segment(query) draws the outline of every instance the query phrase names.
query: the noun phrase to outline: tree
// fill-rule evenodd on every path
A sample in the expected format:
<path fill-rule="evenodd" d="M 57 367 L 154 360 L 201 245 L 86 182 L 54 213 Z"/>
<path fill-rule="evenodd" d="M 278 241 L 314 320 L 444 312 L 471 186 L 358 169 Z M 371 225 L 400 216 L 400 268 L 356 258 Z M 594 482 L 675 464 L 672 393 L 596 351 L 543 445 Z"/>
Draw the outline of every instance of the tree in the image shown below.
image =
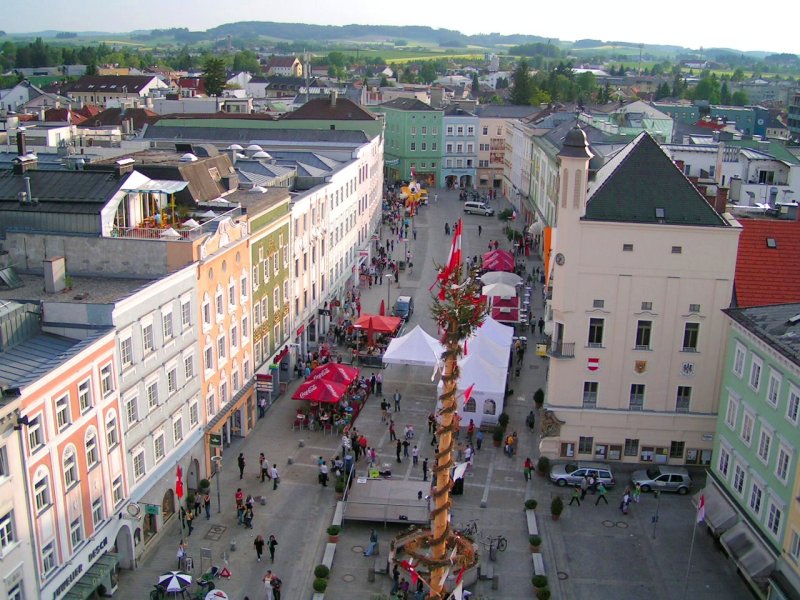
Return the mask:
<path fill-rule="evenodd" d="M 380 87 L 389 87 L 390 85 L 388 80 L 386 76 L 382 74 L 380 81 Z"/>
<path fill-rule="evenodd" d="M 730 104 L 733 106 L 744 106 L 748 104 L 749 100 L 746 93 L 743 91 L 736 91 L 731 95 L 731 99 Z"/>
<path fill-rule="evenodd" d="M 436 80 L 438 74 L 434 62 L 429 60 L 421 63 L 418 76 L 421 81 L 427 84 L 429 84 Z"/>
<path fill-rule="evenodd" d="M 473 96 L 477 96 L 480 91 L 480 86 L 478 73 L 474 71 L 472 78 L 472 83 L 471 88 Z"/>
<path fill-rule="evenodd" d="M 670 85 L 666 82 L 662 82 L 658 87 L 653 98 L 657 101 L 670 96 Z"/>
<path fill-rule="evenodd" d="M 212 56 L 207 58 L 204 63 L 203 76 L 206 92 L 210 96 L 219 96 L 222 92 L 226 83 L 225 72 L 225 64 L 222 58 L 216 58 Z"/>
<path fill-rule="evenodd" d="M 721 91 L 719 82 L 716 76 L 712 74 L 711 76 L 701 79 L 693 91 L 693 98 L 696 100 L 706 100 L 711 104 L 720 104 L 720 93 Z"/>
<path fill-rule="evenodd" d="M 723 81 L 721 86 L 720 95 L 720 103 L 723 105 L 730 105 L 731 99 L 731 95 L 726 81 Z"/>
<path fill-rule="evenodd" d="M 261 70 L 261 66 L 257 56 L 253 51 L 245 50 L 234 54 L 233 69 L 236 72 L 246 71 L 252 74 L 260 74 Z"/>
<path fill-rule="evenodd" d="M 521 60 L 518 64 L 512 75 L 513 82 L 513 87 L 511 93 L 510 102 L 515 105 L 530 105 L 534 90 L 534 84 L 530 74 L 527 61 Z"/>

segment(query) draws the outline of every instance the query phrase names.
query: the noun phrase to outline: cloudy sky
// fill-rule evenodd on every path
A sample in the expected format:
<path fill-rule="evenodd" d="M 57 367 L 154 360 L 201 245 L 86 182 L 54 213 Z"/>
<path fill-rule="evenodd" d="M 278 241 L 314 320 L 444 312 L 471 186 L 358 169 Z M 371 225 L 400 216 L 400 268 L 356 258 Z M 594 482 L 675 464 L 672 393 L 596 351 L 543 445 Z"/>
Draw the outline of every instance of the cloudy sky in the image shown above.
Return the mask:
<path fill-rule="evenodd" d="M 33 2 L 14 2 L 13 10 L 4 11 L 0 28 L 11 33 L 49 30 L 122 32 L 140 29 L 179 27 L 200 30 L 235 21 L 279 21 L 337 25 L 348 24 L 423 25 L 458 30 L 467 34 L 498 32 L 504 34 L 521 33 L 572 41 L 585 38 L 686 46 L 690 48 L 724 47 L 747 50 L 800 53 L 800 41 L 786 26 L 781 34 L 781 18 L 794 19 L 798 10 L 794 0 L 776 0 L 765 5 L 742 6 L 725 0 L 690 1 L 673 0 L 663 3 L 628 0 L 609 2 L 590 0 L 555 1 L 517 0 L 462 0 L 458 2 L 415 0 L 388 3 L 377 0 L 301 0 L 297 3 L 273 0 L 112 0 L 40 0 Z"/>

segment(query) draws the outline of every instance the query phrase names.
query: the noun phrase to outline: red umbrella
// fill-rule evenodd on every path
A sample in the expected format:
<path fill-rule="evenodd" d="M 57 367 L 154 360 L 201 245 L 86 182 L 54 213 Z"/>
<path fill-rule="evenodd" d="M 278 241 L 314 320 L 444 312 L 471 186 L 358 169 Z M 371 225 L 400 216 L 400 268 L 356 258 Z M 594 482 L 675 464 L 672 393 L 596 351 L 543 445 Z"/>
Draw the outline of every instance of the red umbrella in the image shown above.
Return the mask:
<path fill-rule="evenodd" d="M 483 255 L 483 269 L 486 270 L 506 271 L 513 272 L 515 265 L 515 260 L 513 256 L 510 252 L 503 250 L 494 250 Z"/>
<path fill-rule="evenodd" d="M 385 301 L 383 300 L 381 300 L 381 302 L 379 310 L 379 315 L 381 316 L 385 316 Z"/>
<path fill-rule="evenodd" d="M 370 344 L 372 342 L 374 332 L 385 333 L 391 333 L 398 329 L 402 321 L 400 317 L 387 316 L 383 315 L 361 315 L 354 325 L 355 328 L 368 330 L 368 338 Z"/>
<path fill-rule="evenodd" d="M 327 382 L 333 382 L 339 384 L 348 385 L 358 377 L 359 371 L 357 368 L 337 363 L 328 363 L 318 367 L 312 371 L 307 381 L 316 381 L 323 380 Z"/>
<path fill-rule="evenodd" d="M 305 382 L 297 389 L 292 398 L 298 400 L 308 400 L 313 402 L 328 403 L 337 403 L 344 395 L 348 386 L 323 379 L 318 381 L 310 380 Z"/>

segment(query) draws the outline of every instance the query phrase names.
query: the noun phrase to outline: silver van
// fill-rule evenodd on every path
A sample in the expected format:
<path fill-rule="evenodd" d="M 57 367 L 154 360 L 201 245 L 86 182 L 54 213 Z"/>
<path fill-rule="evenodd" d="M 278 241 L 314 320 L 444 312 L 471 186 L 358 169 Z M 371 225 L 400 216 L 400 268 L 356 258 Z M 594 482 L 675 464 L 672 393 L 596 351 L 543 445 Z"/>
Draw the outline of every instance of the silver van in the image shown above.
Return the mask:
<path fill-rule="evenodd" d="M 493 216 L 495 213 L 494 209 L 481 202 L 469 201 L 464 203 L 463 211 L 468 214 L 473 214 L 485 216 Z"/>

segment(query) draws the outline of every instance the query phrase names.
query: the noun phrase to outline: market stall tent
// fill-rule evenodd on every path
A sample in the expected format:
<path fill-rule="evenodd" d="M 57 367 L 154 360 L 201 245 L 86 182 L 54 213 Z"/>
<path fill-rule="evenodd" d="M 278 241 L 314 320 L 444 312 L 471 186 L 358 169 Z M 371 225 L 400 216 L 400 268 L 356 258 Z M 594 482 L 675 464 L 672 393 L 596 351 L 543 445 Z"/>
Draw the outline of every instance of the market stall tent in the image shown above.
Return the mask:
<path fill-rule="evenodd" d="M 477 354 L 471 354 L 459 361 L 460 375 L 457 391 L 459 396 L 458 403 L 458 412 L 464 426 L 472 419 L 478 428 L 484 423 L 496 424 L 504 406 L 507 370 L 492 364 Z M 472 386 L 469 401 L 463 397 L 464 392 Z M 440 394 L 444 384 L 440 381 L 437 388 Z"/>
<path fill-rule="evenodd" d="M 383 356 L 383 363 L 388 364 L 399 364 L 435 367 L 445 349 L 438 340 L 424 331 L 418 324 L 412 331 L 405 335 L 391 340 Z"/>

